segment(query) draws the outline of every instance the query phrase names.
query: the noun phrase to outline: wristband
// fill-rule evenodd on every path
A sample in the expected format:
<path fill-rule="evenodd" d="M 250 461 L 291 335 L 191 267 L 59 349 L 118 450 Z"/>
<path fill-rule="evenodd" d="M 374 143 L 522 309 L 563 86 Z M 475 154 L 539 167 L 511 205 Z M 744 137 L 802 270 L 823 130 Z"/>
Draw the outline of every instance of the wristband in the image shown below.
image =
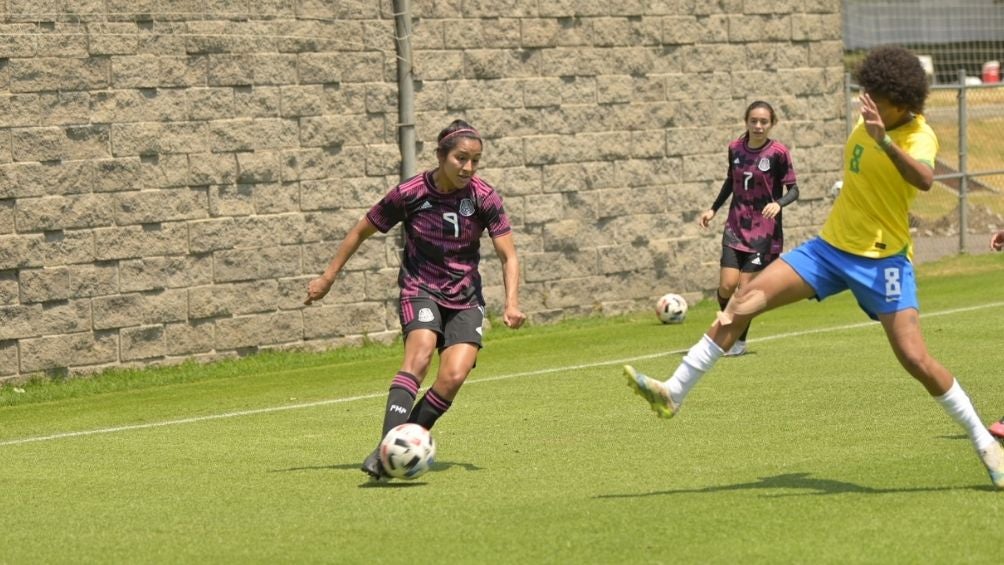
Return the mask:
<path fill-rule="evenodd" d="M 893 145 L 893 141 L 891 137 L 887 133 L 880 142 L 880 146 L 884 149 L 882 150 L 887 150 Z"/>

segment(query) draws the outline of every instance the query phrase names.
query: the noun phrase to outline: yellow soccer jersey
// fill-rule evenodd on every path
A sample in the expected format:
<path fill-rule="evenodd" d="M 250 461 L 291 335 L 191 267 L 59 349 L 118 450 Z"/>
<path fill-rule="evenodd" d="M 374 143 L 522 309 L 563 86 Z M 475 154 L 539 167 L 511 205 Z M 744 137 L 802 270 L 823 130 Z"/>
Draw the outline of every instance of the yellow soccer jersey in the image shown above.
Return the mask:
<path fill-rule="evenodd" d="M 908 210 L 918 190 L 904 179 L 879 144 L 868 135 L 864 122 L 860 119 L 848 138 L 844 154 L 843 186 L 823 227 L 821 234 L 822 239 L 841 250 L 859 256 L 878 258 L 904 253 L 912 258 L 912 241 L 910 236 Z M 910 122 L 887 132 L 895 144 L 919 162 L 929 164 L 933 169 L 938 147 L 937 137 L 921 115 L 917 115 Z"/>

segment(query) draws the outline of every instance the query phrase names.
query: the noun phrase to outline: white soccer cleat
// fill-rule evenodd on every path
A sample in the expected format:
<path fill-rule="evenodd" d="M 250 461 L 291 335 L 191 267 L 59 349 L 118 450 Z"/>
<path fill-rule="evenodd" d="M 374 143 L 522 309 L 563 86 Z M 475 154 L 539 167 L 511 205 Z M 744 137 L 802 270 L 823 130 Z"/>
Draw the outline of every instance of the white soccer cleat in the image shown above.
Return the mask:
<path fill-rule="evenodd" d="M 977 451 L 980 457 L 987 470 L 990 477 L 995 486 L 999 489 L 1004 489 L 1004 450 L 999 443 L 995 442 L 986 449 Z"/>
<path fill-rule="evenodd" d="M 668 391 L 662 382 L 651 378 L 639 372 L 633 367 L 629 365 L 624 365 L 624 374 L 628 381 L 628 385 L 633 389 L 635 393 L 642 397 L 649 403 L 652 410 L 661 418 L 672 418 L 680 407 L 673 401 Z"/>
<path fill-rule="evenodd" d="M 746 342 L 742 340 L 738 340 L 728 351 L 723 354 L 724 356 L 729 357 L 740 356 L 745 354 L 747 350 Z"/>

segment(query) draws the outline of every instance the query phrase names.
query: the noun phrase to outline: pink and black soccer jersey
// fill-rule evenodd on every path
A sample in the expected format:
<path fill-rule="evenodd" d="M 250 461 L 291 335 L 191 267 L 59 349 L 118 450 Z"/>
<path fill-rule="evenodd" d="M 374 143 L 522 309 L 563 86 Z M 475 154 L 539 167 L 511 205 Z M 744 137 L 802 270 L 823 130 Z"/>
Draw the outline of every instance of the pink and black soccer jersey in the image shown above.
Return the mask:
<path fill-rule="evenodd" d="M 500 195 L 488 184 L 476 176 L 462 189 L 449 193 L 438 192 L 434 186 L 430 170 L 400 184 L 384 196 L 365 216 L 381 233 L 386 233 L 397 223 L 404 222 L 404 247 L 398 282 L 402 300 L 426 294 L 439 304 L 448 308 L 461 309 L 484 304 L 480 274 L 478 268 L 480 257 L 480 238 L 485 229 L 493 239 L 512 231 Z"/>
<path fill-rule="evenodd" d="M 723 235 L 723 245 L 743 252 L 777 256 L 783 249 L 783 233 L 780 213 L 774 218 L 765 218 L 761 212 L 766 205 L 781 198 L 786 186 L 796 183 L 795 171 L 788 149 L 778 141 L 770 140 L 763 146 L 752 150 L 747 144 L 747 135 L 743 136 L 729 144 L 729 165 L 726 183 L 731 183 L 732 199 Z"/>

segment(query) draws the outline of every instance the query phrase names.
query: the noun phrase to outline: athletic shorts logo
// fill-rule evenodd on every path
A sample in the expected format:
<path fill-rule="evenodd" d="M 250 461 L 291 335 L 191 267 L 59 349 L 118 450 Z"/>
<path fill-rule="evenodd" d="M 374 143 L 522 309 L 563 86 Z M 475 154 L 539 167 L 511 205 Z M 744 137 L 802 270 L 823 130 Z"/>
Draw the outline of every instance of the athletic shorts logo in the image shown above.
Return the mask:
<path fill-rule="evenodd" d="M 895 302 L 901 298 L 902 294 L 902 282 L 900 270 L 894 267 L 888 267 L 884 271 L 886 303 Z"/>
<path fill-rule="evenodd" d="M 757 167 L 760 171 L 765 172 L 769 171 L 771 167 L 770 164 L 770 160 L 765 157 L 760 159 L 758 163 Z"/>
<path fill-rule="evenodd" d="M 752 266 L 753 265 L 758 265 L 756 266 L 762 265 L 761 255 L 759 253 L 755 255 L 751 261 Z"/>
<path fill-rule="evenodd" d="M 421 322 L 431 322 L 434 320 L 434 316 L 430 308 L 420 308 L 417 319 Z"/>
<path fill-rule="evenodd" d="M 465 198 L 460 201 L 459 212 L 461 216 L 468 217 L 474 215 L 474 203 L 469 199 Z"/>

